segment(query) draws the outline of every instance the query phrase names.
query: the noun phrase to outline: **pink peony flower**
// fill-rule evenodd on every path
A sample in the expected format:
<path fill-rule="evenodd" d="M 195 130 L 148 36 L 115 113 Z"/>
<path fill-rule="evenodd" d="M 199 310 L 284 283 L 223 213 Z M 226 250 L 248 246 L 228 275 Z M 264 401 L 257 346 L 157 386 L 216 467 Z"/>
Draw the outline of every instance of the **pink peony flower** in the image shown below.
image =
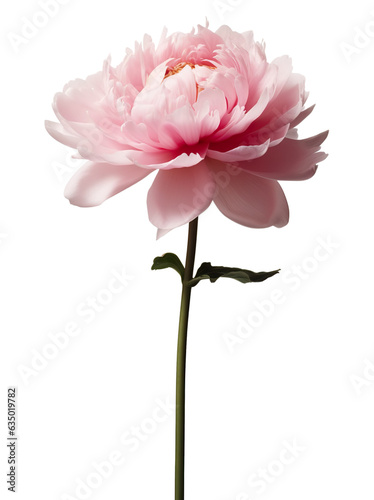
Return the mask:
<path fill-rule="evenodd" d="M 142 44 L 136 43 L 134 52 L 128 49 L 125 59 L 116 67 L 112 67 L 108 58 L 102 70 L 84 80 L 78 79 L 68 83 L 54 98 L 53 108 L 60 123 L 46 121 L 46 127 L 51 136 L 66 145 L 77 149 L 78 157 L 89 160 L 72 178 L 66 186 L 65 195 L 72 204 L 84 207 L 95 206 L 158 170 L 147 199 L 149 219 L 159 229 L 158 236 L 191 221 L 208 208 L 212 201 L 225 216 L 242 225 L 255 228 L 286 226 L 289 216 L 288 204 L 278 180 L 301 180 L 310 178 L 316 172 L 317 164 L 328 156 L 319 150 L 328 132 L 298 141 L 296 126 L 310 114 L 313 108 L 303 109 L 307 96 L 304 77 L 293 72 L 290 58 L 284 55 L 270 63 L 266 60 L 264 45 L 255 42 L 252 32 L 238 33 L 223 25 L 215 32 L 199 25 L 197 32 L 167 34 L 165 29 L 157 48 L 147 34 Z"/>

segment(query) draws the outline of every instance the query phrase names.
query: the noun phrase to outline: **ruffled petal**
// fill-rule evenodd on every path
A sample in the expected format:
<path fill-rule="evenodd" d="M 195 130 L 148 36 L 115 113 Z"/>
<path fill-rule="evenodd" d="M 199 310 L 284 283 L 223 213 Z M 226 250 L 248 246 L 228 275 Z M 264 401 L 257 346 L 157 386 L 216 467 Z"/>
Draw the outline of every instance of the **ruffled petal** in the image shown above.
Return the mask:
<path fill-rule="evenodd" d="M 320 151 L 320 147 L 328 135 L 327 131 L 310 138 L 302 140 L 297 140 L 286 138 L 278 145 L 268 149 L 267 153 L 263 156 L 254 160 L 246 162 L 240 162 L 239 167 L 244 169 L 249 172 L 267 178 L 281 180 L 305 180 L 313 176 L 316 171 L 318 163 L 324 160 L 328 155 Z"/>

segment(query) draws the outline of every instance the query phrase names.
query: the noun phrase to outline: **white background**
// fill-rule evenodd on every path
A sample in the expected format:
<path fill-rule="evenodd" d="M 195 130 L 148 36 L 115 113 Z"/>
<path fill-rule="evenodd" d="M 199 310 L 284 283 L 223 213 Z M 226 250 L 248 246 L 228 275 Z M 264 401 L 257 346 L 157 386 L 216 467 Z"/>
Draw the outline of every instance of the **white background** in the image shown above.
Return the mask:
<path fill-rule="evenodd" d="M 237 31 L 254 30 L 256 39 L 265 39 L 269 60 L 286 53 L 292 56 L 295 70 L 306 75 L 310 104 L 317 103 L 316 109 L 300 128 L 301 138 L 330 129 L 330 135 L 323 148 L 330 155 L 309 182 L 282 182 L 291 210 L 290 224 L 282 229 L 251 230 L 227 220 L 213 205 L 200 219 L 196 265 L 204 261 L 259 270 L 282 268 L 282 273 L 262 284 L 243 285 L 226 279 L 213 285 L 205 281 L 193 290 L 188 347 L 187 392 L 186 500 L 310 499 L 373 499 L 374 415 L 373 252 L 373 173 L 374 3 L 361 1 L 315 2 L 242 0 L 217 2 L 209 0 L 131 2 L 74 0 L 59 6 L 57 14 L 16 52 L 9 39 L 9 33 L 21 35 L 24 18 L 31 19 L 42 9 L 37 1 L 21 0 L 1 4 L 2 31 L 1 126 L 2 151 L 0 188 L 1 420 L 1 498 L 11 494 L 6 491 L 6 387 L 18 386 L 18 499 L 59 500 L 84 498 L 76 492 L 79 481 L 96 481 L 94 462 L 103 463 L 117 449 L 124 461 L 98 487 L 86 493 L 86 498 L 113 500 L 173 499 L 174 415 L 157 424 L 150 420 L 160 401 L 173 400 L 180 283 L 174 271 L 150 271 L 153 258 L 170 250 L 184 259 L 187 227 L 179 228 L 157 241 L 146 211 L 146 194 L 151 177 L 94 209 L 72 207 L 63 196 L 64 185 L 77 166 L 70 159 L 70 150 L 48 137 L 43 119 L 54 119 L 51 104 L 53 96 L 69 80 L 96 72 L 110 52 L 116 65 L 130 46 L 148 32 L 157 43 L 164 25 L 171 31 L 188 31 L 208 17 L 212 30 L 225 23 Z M 76 311 L 88 298 L 103 294 L 113 277 L 113 270 L 125 274 L 128 284 L 88 323 Z M 39 354 L 69 322 L 77 322 L 81 332 L 31 376 L 21 376 L 20 370 L 31 369 L 36 350 Z M 258 308 L 255 301 L 268 301 L 277 289 L 283 298 L 249 335 L 249 324 Z M 139 426 L 144 440 L 136 451 L 120 438 Z M 263 468 L 271 472 L 262 492 L 247 481 Z M 285 441 L 300 448 L 285 466 L 276 461 L 285 456 Z M 59 180 L 55 165 L 66 165 L 66 172 Z M 330 253 L 319 250 L 320 241 L 330 242 Z M 229 335 L 239 342 L 230 350 L 226 341 Z M 370 31 L 368 38 L 357 37 L 358 29 Z"/>

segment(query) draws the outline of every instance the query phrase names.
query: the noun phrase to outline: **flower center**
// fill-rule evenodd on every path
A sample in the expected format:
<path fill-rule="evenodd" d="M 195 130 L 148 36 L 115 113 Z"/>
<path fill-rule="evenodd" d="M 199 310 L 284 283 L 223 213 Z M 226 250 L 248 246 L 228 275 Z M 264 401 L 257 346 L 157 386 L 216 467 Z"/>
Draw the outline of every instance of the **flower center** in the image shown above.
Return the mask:
<path fill-rule="evenodd" d="M 175 74 L 179 73 L 184 67 L 188 65 L 189 66 L 193 69 L 195 69 L 195 64 L 188 62 L 181 62 L 179 63 L 173 67 L 168 67 L 165 73 L 164 79 Z"/>
<path fill-rule="evenodd" d="M 179 63 L 173 67 L 169 67 L 167 68 L 165 73 L 164 80 L 169 77 L 178 73 L 183 70 L 183 68 L 187 66 L 187 65 L 191 67 L 192 71 L 193 70 L 201 68 L 206 68 L 210 70 L 214 70 L 217 69 L 216 66 L 206 64 L 196 65 L 194 63 L 188 62 L 181 62 Z M 203 89 L 204 91 L 204 87 L 202 86 L 196 81 L 196 97 Z M 196 77 L 196 72 L 195 74 L 195 79 Z"/>

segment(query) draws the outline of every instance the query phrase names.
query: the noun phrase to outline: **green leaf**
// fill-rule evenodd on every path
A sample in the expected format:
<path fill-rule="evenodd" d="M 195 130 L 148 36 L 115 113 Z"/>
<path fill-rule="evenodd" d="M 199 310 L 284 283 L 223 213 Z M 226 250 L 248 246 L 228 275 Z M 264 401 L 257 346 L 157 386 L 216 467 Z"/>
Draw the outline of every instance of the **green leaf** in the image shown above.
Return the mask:
<path fill-rule="evenodd" d="M 211 263 L 204 262 L 197 271 L 196 275 L 193 279 L 189 281 L 190 286 L 194 286 L 204 279 L 209 279 L 212 283 L 216 281 L 220 278 L 229 278 L 234 279 L 242 283 L 261 282 L 273 276 L 279 272 L 278 270 L 267 272 L 255 272 L 248 270 L 237 268 L 218 266 L 212 266 Z"/>
<path fill-rule="evenodd" d="M 185 270 L 183 265 L 178 256 L 172 253 L 166 253 L 160 257 L 155 257 L 151 270 L 158 270 L 167 268 L 171 268 L 178 272 L 183 282 L 184 272 Z"/>

